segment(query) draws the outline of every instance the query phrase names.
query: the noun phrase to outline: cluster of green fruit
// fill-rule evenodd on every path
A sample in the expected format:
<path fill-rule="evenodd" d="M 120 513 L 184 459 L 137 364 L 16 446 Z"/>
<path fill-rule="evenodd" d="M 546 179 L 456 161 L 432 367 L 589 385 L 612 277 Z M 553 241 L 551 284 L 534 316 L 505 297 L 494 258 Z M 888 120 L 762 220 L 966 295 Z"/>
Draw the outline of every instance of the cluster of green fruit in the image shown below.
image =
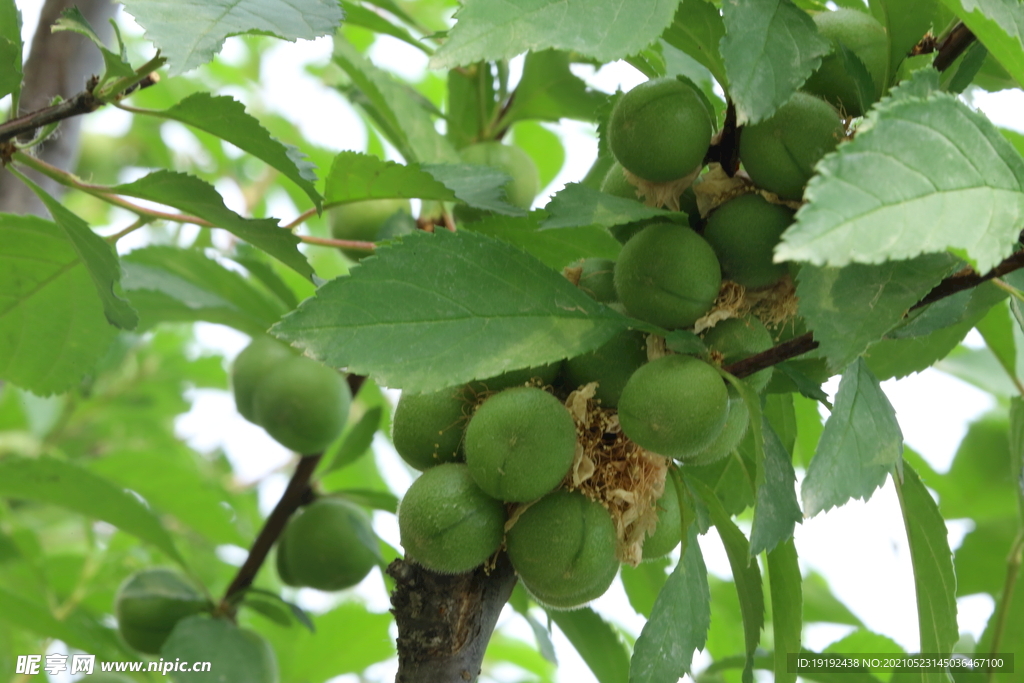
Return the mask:
<path fill-rule="evenodd" d="M 339 436 L 346 422 L 352 398 L 350 389 L 343 376 L 315 361 L 298 355 L 290 348 L 267 336 L 255 338 L 239 355 L 232 368 L 232 384 L 237 411 L 246 419 L 264 428 L 270 436 L 286 447 L 303 455 L 320 453 Z"/>

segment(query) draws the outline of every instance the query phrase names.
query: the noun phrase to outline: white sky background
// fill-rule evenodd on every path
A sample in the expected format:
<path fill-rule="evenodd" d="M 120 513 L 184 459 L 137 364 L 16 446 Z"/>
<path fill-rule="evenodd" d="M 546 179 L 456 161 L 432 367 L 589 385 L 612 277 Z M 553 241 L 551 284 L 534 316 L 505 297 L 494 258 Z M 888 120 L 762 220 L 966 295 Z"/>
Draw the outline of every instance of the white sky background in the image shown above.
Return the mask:
<path fill-rule="evenodd" d="M 874 631 L 890 637 L 910 652 L 918 647 L 913 577 L 902 518 L 892 484 L 888 483 L 866 503 L 855 501 L 798 525 L 795 538 L 803 569 L 823 573 L 836 595 Z M 331 53 L 330 39 L 280 44 L 265 53 L 261 99 L 298 124 L 310 140 L 327 148 L 364 150 L 367 137 L 360 118 L 342 97 L 303 72 L 302 65 L 327 63 Z M 907 443 L 940 471 L 946 471 L 969 422 L 995 405 L 989 395 L 934 369 L 901 380 L 882 383 L 895 409 Z M 199 450 L 224 449 L 243 483 L 259 480 L 261 508 L 268 512 L 283 490 L 291 454 L 235 412 L 231 396 L 224 391 L 193 391 L 194 408 L 177 422 L 180 434 Z M 593 126 L 568 122 L 552 128 L 563 136 L 567 161 L 562 171 L 537 200 L 538 207 L 567 182 L 580 180 L 597 154 Z M 371 49 L 372 61 L 413 79 L 424 72 L 427 58 L 414 48 L 382 35 Z M 1019 90 L 993 94 L 977 92 L 971 102 L 999 125 L 1023 131 L 1024 94 Z M 582 69 L 577 72 L 600 90 L 628 89 L 645 78 L 630 66 L 619 62 L 599 70 Z M 635 618 L 618 581 L 593 607 L 636 636 L 644 620 Z M 248 337 L 223 326 L 199 324 L 196 330 L 199 346 L 232 356 L 245 347 Z M 959 600 L 961 630 L 979 637 L 994 605 L 988 597 L 973 596 Z M 559 659 L 558 680 L 585 683 L 595 679 L 566 640 L 556 632 L 555 643 Z M 386 440 L 378 437 L 377 449 L 381 467 L 396 491 L 403 491 L 413 479 L 409 469 L 393 454 Z M 387 596 L 379 572 L 374 572 L 354 592 L 340 594 L 349 599 L 356 594 L 377 611 L 388 609 Z M 730 577 L 729 563 L 713 529 L 700 543 L 710 572 L 723 578 Z M 805 646 L 818 650 L 850 631 L 845 627 L 812 626 L 805 629 Z M 86 117 L 87 130 L 114 132 L 124 127 L 126 113 L 112 110 Z M 38 19 L 40 0 L 18 0 L 24 16 L 24 36 L 29 41 Z M 383 538 L 398 547 L 397 525 L 392 515 L 376 513 L 375 526 Z M 534 642 L 525 622 L 506 609 L 500 623 L 527 642 Z M 297 597 L 310 608 L 326 608 L 338 598 L 304 588 Z M 950 544 L 955 549 L 971 527 L 968 521 L 950 522 Z M 393 680 L 395 661 L 371 668 L 372 679 Z M 299 213 L 287 200 L 273 207 L 274 215 L 287 221 Z M 222 558 L 240 565 L 245 550 L 225 547 Z M 189 144 L 171 125 L 166 134 L 178 144 Z M 231 208 L 240 208 L 230 189 L 221 187 Z M 238 45 L 230 38 L 223 54 L 227 58 Z M 839 384 L 836 377 L 825 387 L 832 395 Z M 337 683 L 361 680 L 355 676 L 341 676 Z M 709 660 L 698 655 L 698 666 Z"/>

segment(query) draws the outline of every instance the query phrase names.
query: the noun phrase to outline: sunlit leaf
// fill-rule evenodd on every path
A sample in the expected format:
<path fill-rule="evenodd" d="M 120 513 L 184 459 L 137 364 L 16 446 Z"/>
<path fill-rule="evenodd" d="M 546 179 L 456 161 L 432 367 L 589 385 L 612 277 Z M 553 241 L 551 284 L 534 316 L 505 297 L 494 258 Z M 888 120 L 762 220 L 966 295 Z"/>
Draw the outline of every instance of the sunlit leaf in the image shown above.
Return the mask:
<path fill-rule="evenodd" d="M 586 663 L 599 683 L 615 683 L 625 681 L 629 671 L 629 653 L 615 629 L 599 615 L 587 606 L 577 610 L 551 610 L 547 614 L 573 645 Z"/>

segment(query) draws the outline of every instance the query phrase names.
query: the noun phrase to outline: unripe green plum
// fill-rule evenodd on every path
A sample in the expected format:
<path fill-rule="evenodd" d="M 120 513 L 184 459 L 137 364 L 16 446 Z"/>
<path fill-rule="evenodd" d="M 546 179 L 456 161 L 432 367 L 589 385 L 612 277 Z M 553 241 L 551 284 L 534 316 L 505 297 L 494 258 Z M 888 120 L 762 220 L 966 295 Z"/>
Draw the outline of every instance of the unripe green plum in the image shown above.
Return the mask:
<path fill-rule="evenodd" d="M 509 502 L 528 502 L 536 499 L 558 486 L 572 465 L 576 448 L 576 429 L 574 420 L 561 401 L 543 390 L 531 387 L 505 389 L 485 400 L 470 420 L 465 436 L 466 463 L 474 479 L 483 491 L 495 498 Z"/>
<path fill-rule="evenodd" d="M 463 456 L 462 442 L 471 403 L 463 387 L 450 387 L 439 391 L 422 394 L 403 392 L 396 409 L 393 421 L 393 443 L 400 456 L 411 466 L 422 471 L 439 464 L 461 460 Z"/>
<path fill-rule="evenodd" d="M 527 153 L 519 147 L 491 141 L 470 145 L 461 151 L 461 158 L 465 163 L 489 166 L 509 175 L 513 179 L 505 185 L 507 203 L 522 209 L 529 209 L 540 188 L 539 173 L 533 161 Z"/>
<path fill-rule="evenodd" d="M 561 609 L 578 607 L 604 594 L 616 575 L 619 563 L 616 557 L 616 532 L 610 514 L 602 505 L 589 499 L 579 492 L 555 491 L 533 504 L 522 513 L 507 534 L 506 540 L 509 557 L 526 589 L 545 606 Z"/>
<path fill-rule="evenodd" d="M 162 652 L 162 661 L 169 663 L 177 661 L 210 662 L 210 671 L 193 671 L 185 669 L 173 672 L 172 679 L 177 683 L 206 683 L 210 681 L 243 680 L 247 683 L 279 683 L 280 676 L 274 650 L 267 641 L 255 631 L 239 627 L 227 619 L 204 616 L 194 616 L 183 620 L 168 639 Z"/>
<path fill-rule="evenodd" d="M 626 178 L 623 166 L 616 160 L 609 169 L 603 180 L 600 188 L 601 192 L 622 198 L 638 200 L 637 187 L 629 182 Z"/>
<path fill-rule="evenodd" d="M 634 372 L 647 361 L 646 336 L 642 331 L 626 330 L 617 334 L 595 351 L 568 359 L 565 365 L 565 374 L 571 388 L 579 387 L 591 382 L 598 382 L 595 398 L 601 401 L 603 407 L 610 408 L 616 407 L 623 389 Z"/>
<path fill-rule="evenodd" d="M 674 482 L 670 479 L 665 482 L 665 489 L 663 495 L 656 501 L 658 522 L 654 532 L 645 538 L 642 549 L 642 556 L 644 561 L 657 559 L 667 555 L 680 544 L 682 535 L 682 524 L 678 494 Z"/>
<path fill-rule="evenodd" d="M 683 460 L 684 464 L 697 466 L 711 464 L 726 457 L 734 451 L 739 445 L 747 431 L 749 424 L 749 411 L 746 404 L 740 396 L 730 387 L 730 398 L 726 423 L 719 434 L 710 445 L 698 453 Z"/>
<path fill-rule="evenodd" d="M 329 210 L 329 217 L 332 235 L 335 239 L 344 240 L 374 242 L 393 237 L 408 231 L 399 226 L 408 226 L 412 211 L 409 199 L 372 199 L 342 204 Z M 349 258 L 358 259 L 366 256 L 371 252 L 352 249 L 342 249 Z M 396 214 L 402 214 L 396 218 Z"/>
<path fill-rule="evenodd" d="M 767 120 L 743 128 L 740 135 L 739 155 L 745 170 L 757 186 L 770 191 L 785 199 L 796 200 L 801 199 L 805 185 L 813 174 L 815 164 L 838 145 L 844 134 L 843 124 L 838 112 L 829 104 L 820 98 L 798 91 Z"/>
<path fill-rule="evenodd" d="M 346 422 L 351 402 L 351 392 L 345 379 L 334 370 L 308 358 L 296 356 L 280 363 L 265 376 L 258 386 L 254 399 L 255 422 L 263 427 L 273 438 L 286 447 L 303 455 L 322 452 L 339 436 Z"/>
<path fill-rule="evenodd" d="M 126 643 L 134 649 L 147 654 L 158 654 L 176 624 L 183 618 L 212 609 L 212 604 L 191 584 L 175 571 L 165 568 L 154 568 L 139 571 L 132 575 L 120 586 L 115 599 L 115 611 L 118 621 L 118 628 Z"/>
<path fill-rule="evenodd" d="M 614 280 L 619 299 L 630 314 L 645 321 L 669 329 L 689 327 L 710 310 L 719 292 L 721 281 L 721 273 L 718 260 L 709 244 L 691 229 L 668 223 L 658 223 L 646 227 L 625 244 L 616 262 Z"/>
<path fill-rule="evenodd" d="M 728 391 L 722 378 L 714 368 L 699 359 L 683 355 L 669 355 L 648 363 L 637 370 L 624 388 L 618 404 L 620 423 L 623 431 L 630 439 L 643 448 L 666 457 L 684 459 L 701 451 L 711 444 L 724 427 L 728 413 Z"/>
<path fill-rule="evenodd" d="M 608 126 L 608 143 L 613 154 L 622 166 L 639 177 L 652 182 L 665 182 L 679 179 L 696 170 L 702 163 L 709 146 L 713 131 L 711 116 L 703 100 L 691 86 L 674 78 L 659 78 L 642 83 L 623 95 L 613 107 Z"/>
<path fill-rule="evenodd" d="M 723 365 L 729 365 L 768 350 L 775 345 L 771 335 L 760 320 L 752 316 L 744 318 L 731 318 L 719 322 L 705 333 L 704 341 L 708 348 L 723 354 Z M 761 393 L 771 378 L 772 368 L 768 367 L 744 379 L 757 391 Z"/>
<path fill-rule="evenodd" d="M 337 591 L 359 584 L 378 562 L 377 543 L 368 514 L 352 503 L 336 498 L 320 498 L 296 513 L 289 521 L 279 541 L 277 564 L 279 576 L 288 585 L 309 587 L 324 591 Z"/>
<path fill-rule="evenodd" d="M 770 203 L 759 194 L 744 194 L 729 200 L 717 208 L 709 215 L 703 236 L 714 250 L 719 260 L 725 278 L 754 289 L 772 285 L 788 272 L 786 263 L 773 263 L 773 251 L 780 241 L 782 233 L 793 223 L 794 212 L 787 207 Z"/>
<path fill-rule="evenodd" d="M 581 268 L 580 278 L 577 286 L 590 297 L 602 303 L 612 303 L 618 301 L 614 285 L 614 268 L 615 262 L 609 259 L 593 257 L 578 261 L 570 266 Z"/>
<path fill-rule="evenodd" d="M 889 63 L 889 40 L 885 28 L 870 14 L 852 9 L 841 8 L 835 11 L 828 11 L 815 14 L 813 18 L 820 34 L 832 43 L 832 51 L 822 59 L 821 65 L 808 79 L 802 88 L 808 92 L 822 97 L 834 106 L 846 112 L 847 116 L 862 116 L 867 107 L 881 97 L 885 87 Z M 840 43 L 852 52 L 863 64 L 872 79 L 874 100 L 862 104 L 855 78 L 846 71 L 840 49 Z"/>
<path fill-rule="evenodd" d="M 258 386 L 271 370 L 281 363 L 296 356 L 290 348 L 268 336 L 257 336 L 236 358 L 232 367 L 232 385 L 236 408 L 243 417 L 251 422 L 255 422 L 254 399 Z"/>
<path fill-rule="evenodd" d="M 468 572 L 484 562 L 497 551 L 503 541 L 505 512 L 503 503 L 484 493 L 475 482 L 465 464 L 447 463 L 429 469 L 413 482 L 399 505 L 398 518 L 401 541 L 408 558 L 433 571 L 452 574 Z"/>

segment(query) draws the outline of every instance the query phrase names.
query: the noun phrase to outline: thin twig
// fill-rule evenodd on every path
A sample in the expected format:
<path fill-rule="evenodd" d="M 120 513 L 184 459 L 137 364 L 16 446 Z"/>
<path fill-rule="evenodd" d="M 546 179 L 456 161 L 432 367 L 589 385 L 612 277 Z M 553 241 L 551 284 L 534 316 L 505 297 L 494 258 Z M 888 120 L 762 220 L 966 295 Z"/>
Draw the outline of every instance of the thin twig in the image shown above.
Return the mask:
<path fill-rule="evenodd" d="M 998 654 L 1009 613 L 1009 610 L 1021 566 L 1022 556 L 1024 552 L 1024 531 L 1019 531 L 1012 545 L 1007 561 L 1007 573 L 1001 597 L 994 618 L 994 627 L 991 645 L 991 654 Z M 992 681 L 995 673 L 989 665 L 987 680 Z"/>
<path fill-rule="evenodd" d="M 941 72 L 946 70 L 976 39 L 972 31 L 960 21 L 937 47 L 937 54 L 933 63 L 933 67 Z"/>
<path fill-rule="evenodd" d="M 299 235 L 298 239 L 303 242 L 317 245 L 358 250 L 370 252 L 375 250 L 376 246 L 374 242 L 364 241 L 323 238 L 313 236 Z"/>

